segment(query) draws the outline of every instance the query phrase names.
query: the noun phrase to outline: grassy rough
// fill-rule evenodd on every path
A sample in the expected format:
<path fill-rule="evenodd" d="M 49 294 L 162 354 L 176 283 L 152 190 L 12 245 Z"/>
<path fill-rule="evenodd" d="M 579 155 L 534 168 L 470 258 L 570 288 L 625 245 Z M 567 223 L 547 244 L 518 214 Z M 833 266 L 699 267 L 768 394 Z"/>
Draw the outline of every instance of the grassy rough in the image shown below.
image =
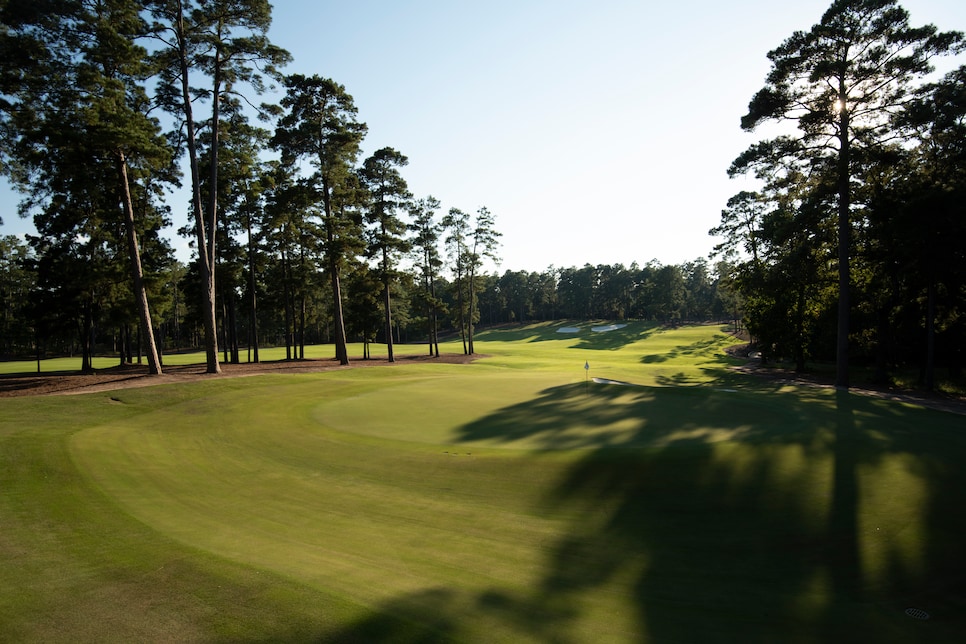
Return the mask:
<path fill-rule="evenodd" d="M 470 365 L 401 365 L 390 368 L 218 380 L 65 398 L 21 398 L 0 400 L 0 586 L 17 590 L 0 594 L 0 640 L 354 641 L 954 641 L 966 626 L 966 556 L 962 553 L 965 442 L 963 417 L 833 391 L 782 385 L 730 372 L 722 350 L 731 340 L 712 326 L 667 331 L 637 324 L 605 333 L 560 333 L 550 324 L 480 334 L 476 348 L 490 357 Z M 934 617 L 925 623 L 905 617 L 906 607 L 924 608 Z M 631 384 L 595 383 L 593 377 Z"/>

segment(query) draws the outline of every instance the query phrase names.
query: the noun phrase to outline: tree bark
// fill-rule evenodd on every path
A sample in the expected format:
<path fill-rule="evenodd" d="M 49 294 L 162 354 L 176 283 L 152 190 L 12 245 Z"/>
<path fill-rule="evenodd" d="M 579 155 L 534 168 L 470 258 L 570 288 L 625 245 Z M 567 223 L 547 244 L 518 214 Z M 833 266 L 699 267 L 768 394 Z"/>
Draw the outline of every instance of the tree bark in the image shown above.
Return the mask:
<path fill-rule="evenodd" d="M 330 186 L 328 180 L 323 177 L 322 186 L 325 231 L 327 247 L 326 253 L 327 257 L 333 296 L 333 321 L 335 328 L 336 359 L 343 365 L 349 365 L 340 280 L 339 258 L 335 250 L 336 243 Z"/>
<path fill-rule="evenodd" d="M 89 298 L 83 305 L 82 351 L 82 362 L 81 371 L 86 374 L 94 371 L 92 362 L 94 326 L 93 321 L 93 313 L 92 309 L 93 305 Z"/>
<path fill-rule="evenodd" d="M 467 322 L 468 355 L 474 355 L 473 332 L 474 334 L 474 320 L 473 322 L 475 307 L 475 271 L 471 270 L 468 277 L 469 287 L 469 308 Z"/>
<path fill-rule="evenodd" d="M 388 362 L 394 362 L 393 338 L 392 333 L 391 298 L 390 280 L 388 267 L 389 263 L 388 251 L 383 247 L 383 275 L 384 297 L 384 312 Z M 385 236 L 385 225 L 383 225 L 383 233 Z"/>
<path fill-rule="evenodd" d="M 384 298 L 385 320 L 388 362 L 394 362 L 394 356 L 391 313 L 391 294 L 388 279 L 384 285 Z"/>
<path fill-rule="evenodd" d="M 143 338 L 148 361 L 149 373 L 153 375 L 161 375 L 162 371 L 151 319 L 149 304 L 143 282 L 143 272 L 135 226 L 133 207 L 128 179 L 126 158 L 123 151 L 117 150 L 116 159 L 122 196 L 125 225 L 132 276 L 134 294 L 137 306 L 140 325 L 141 337 Z"/>
<path fill-rule="evenodd" d="M 298 335 L 299 343 L 299 348 L 298 352 L 299 360 L 305 360 L 306 312 L 306 300 L 304 292 L 301 292 L 299 302 L 299 331 Z"/>
<path fill-rule="evenodd" d="M 208 256 L 208 261 L 213 273 L 216 262 L 217 213 L 217 193 L 218 171 L 220 136 L 220 97 L 221 75 L 221 27 L 219 23 L 219 32 L 218 41 L 215 46 L 215 57 L 213 67 L 212 116 L 210 128 L 212 138 L 210 154 L 209 183 L 209 209 L 207 214 L 209 223 L 206 252 Z"/>
<path fill-rule="evenodd" d="M 215 279 L 213 265 L 209 259 L 207 235 L 201 196 L 200 176 L 189 81 L 189 64 L 183 10 L 183 4 L 178 2 L 177 30 L 182 97 L 186 121 L 187 139 L 192 186 L 192 203 L 195 221 L 199 272 L 201 283 L 201 315 L 204 327 L 207 373 L 216 374 L 221 372 L 218 355 L 216 317 Z"/>
<path fill-rule="evenodd" d="M 334 302 L 334 318 L 336 353 L 336 357 L 339 361 L 341 365 L 348 365 L 349 361 L 347 353 L 347 343 L 344 322 L 339 273 L 337 263 L 334 257 L 329 260 L 329 265 Z"/>
<path fill-rule="evenodd" d="M 925 389 L 931 392 L 935 386 L 935 325 L 936 303 L 936 281 L 931 275 L 927 289 L 926 332 L 926 358 L 924 368 L 924 377 L 923 381 Z"/>
<path fill-rule="evenodd" d="M 848 96 L 843 80 L 840 84 L 839 96 L 840 106 L 838 133 L 840 144 L 838 163 L 838 278 L 839 297 L 838 306 L 836 360 L 836 388 L 845 390 L 849 388 L 848 359 L 849 355 L 850 297 L 850 257 L 851 233 L 850 210 L 850 153 L 851 145 L 849 129 L 849 115 Z"/>
<path fill-rule="evenodd" d="M 281 254 L 281 259 L 283 294 L 284 325 L 285 331 L 284 336 L 286 356 L 286 360 L 293 360 L 292 348 L 294 345 L 293 337 L 294 313 L 290 283 L 291 270 L 289 265 L 288 254 L 283 250 Z"/>
<path fill-rule="evenodd" d="M 429 273 L 429 289 L 431 301 L 430 320 L 431 327 L 430 342 L 430 355 L 439 358 L 438 329 L 438 307 L 436 298 L 435 277 L 432 262 L 432 258 L 427 256 L 426 262 Z"/>
<path fill-rule="evenodd" d="M 259 363 L 259 344 L 257 318 L 257 302 L 254 253 L 254 244 L 252 239 L 251 216 L 249 215 L 247 222 L 249 265 L 249 287 L 250 291 L 249 308 L 249 362 Z"/>

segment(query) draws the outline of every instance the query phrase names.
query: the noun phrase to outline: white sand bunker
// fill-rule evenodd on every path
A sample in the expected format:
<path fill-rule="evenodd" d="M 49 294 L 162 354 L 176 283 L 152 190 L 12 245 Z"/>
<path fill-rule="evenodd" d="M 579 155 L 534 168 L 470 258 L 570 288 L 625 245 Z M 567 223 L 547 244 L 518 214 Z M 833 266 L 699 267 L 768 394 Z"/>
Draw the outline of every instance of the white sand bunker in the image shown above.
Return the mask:
<path fill-rule="evenodd" d="M 614 330 L 618 330 L 626 327 L 628 324 L 609 324 L 611 325 L 595 326 L 590 329 L 594 332 L 602 333 Z"/>
<path fill-rule="evenodd" d="M 578 327 L 562 327 L 557 329 L 557 333 L 578 333 L 581 329 Z"/>
<path fill-rule="evenodd" d="M 594 377 L 592 382 L 599 384 L 603 384 L 623 386 L 639 386 L 633 383 L 623 381 L 619 381 L 605 378 Z"/>

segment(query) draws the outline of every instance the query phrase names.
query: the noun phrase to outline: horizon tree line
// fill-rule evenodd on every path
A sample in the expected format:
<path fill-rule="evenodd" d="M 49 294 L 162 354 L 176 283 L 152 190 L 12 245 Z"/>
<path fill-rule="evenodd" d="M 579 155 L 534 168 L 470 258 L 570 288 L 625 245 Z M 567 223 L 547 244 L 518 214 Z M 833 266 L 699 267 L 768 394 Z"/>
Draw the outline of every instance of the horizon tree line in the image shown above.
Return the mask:
<path fill-rule="evenodd" d="M 472 322 L 474 327 L 574 319 L 625 320 L 639 319 L 670 326 L 691 322 L 726 321 L 741 324 L 741 304 L 727 280 L 732 267 L 723 261 L 712 267 L 704 258 L 678 265 L 665 265 L 653 260 L 644 265 L 591 265 L 539 271 L 486 271 L 476 268 Z M 469 291 L 464 247 L 464 267 L 460 270 L 446 254 L 440 229 L 437 225 L 437 243 L 422 247 L 413 237 L 413 247 L 392 286 L 393 312 L 391 329 L 385 326 L 384 289 L 379 266 L 359 261 L 347 272 L 345 318 L 347 340 L 364 344 L 362 358 L 372 358 L 369 343 L 425 342 L 429 356 L 440 356 L 439 343 L 448 338 L 469 353 Z M 218 310 L 236 309 L 236 317 L 219 316 L 225 362 L 256 362 L 257 347 L 286 347 L 288 360 L 302 359 L 306 344 L 334 343 L 335 333 L 331 292 L 321 271 L 316 270 L 308 282 L 301 281 L 300 266 L 280 254 L 266 259 L 264 277 L 255 277 L 259 305 L 255 310 L 245 305 L 249 300 L 246 256 L 235 257 L 232 287 L 234 305 L 224 303 Z M 36 280 L 30 247 L 11 235 L 0 238 L 0 303 L 12 303 L 0 320 L 0 355 L 7 357 L 32 355 L 36 350 L 31 312 L 17 307 L 16 293 L 31 293 Z M 165 312 L 157 324 L 159 342 L 166 352 L 203 349 L 203 326 L 195 297 L 185 296 L 198 282 L 190 275 L 192 268 L 175 261 L 156 297 L 157 309 Z M 124 363 L 135 360 L 139 341 L 136 334 L 127 339 L 111 319 L 96 319 L 93 347 L 101 354 L 116 353 Z M 52 355 L 80 352 L 75 325 L 69 324 L 47 338 L 45 349 Z M 249 333 L 254 313 L 261 341 L 256 345 Z M 427 252 L 437 260 L 425 263 L 424 256 Z M 133 347 L 130 351 L 120 351 L 125 342 Z"/>

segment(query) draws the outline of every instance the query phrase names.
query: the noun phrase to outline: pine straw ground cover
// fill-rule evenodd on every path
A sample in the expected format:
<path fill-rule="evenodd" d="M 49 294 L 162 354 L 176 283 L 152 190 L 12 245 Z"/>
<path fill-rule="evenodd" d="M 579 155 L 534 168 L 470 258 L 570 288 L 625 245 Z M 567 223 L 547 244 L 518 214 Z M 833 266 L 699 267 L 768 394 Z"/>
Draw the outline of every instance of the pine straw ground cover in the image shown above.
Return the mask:
<path fill-rule="evenodd" d="M 482 333 L 477 348 L 488 357 L 465 365 L 402 360 L 391 367 L 213 378 L 68 396 L 26 396 L 0 400 L 0 606 L 0 639 L 12 641 L 896 641 L 956 641 L 966 627 L 966 524 L 960 516 L 966 490 L 964 417 L 907 403 L 766 379 L 736 370 L 724 351 L 733 341 L 713 326 L 666 330 L 634 324 L 606 332 L 559 333 L 553 324 Z M 907 616 L 909 607 L 929 613 L 928 621 Z"/>

